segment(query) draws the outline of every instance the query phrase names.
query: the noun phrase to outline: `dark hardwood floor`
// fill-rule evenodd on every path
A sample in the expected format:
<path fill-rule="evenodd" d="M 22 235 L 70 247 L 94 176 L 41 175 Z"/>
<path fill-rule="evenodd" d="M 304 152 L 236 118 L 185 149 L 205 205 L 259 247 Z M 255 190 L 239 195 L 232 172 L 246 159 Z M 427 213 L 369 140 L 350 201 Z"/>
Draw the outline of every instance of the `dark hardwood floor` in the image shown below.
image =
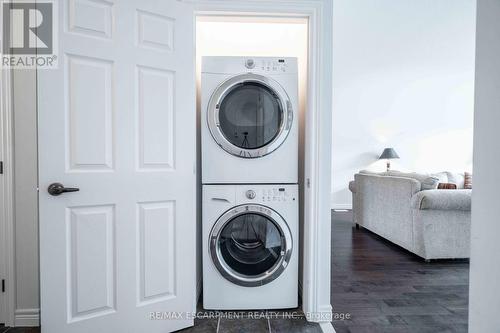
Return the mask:
<path fill-rule="evenodd" d="M 394 332 L 409 333 L 467 332 L 468 308 L 468 287 L 469 265 L 468 260 L 438 260 L 427 263 L 422 259 L 374 234 L 364 229 L 356 230 L 353 225 L 351 213 L 332 212 L 332 255 L 331 302 L 335 313 L 350 314 L 351 320 L 335 320 L 333 325 L 337 333 L 390 333 Z"/>
<path fill-rule="evenodd" d="M 342 213 L 332 212 L 332 273 L 331 300 L 334 312 L 339 315 L 350 315 L 350 319 L 334 320 L 333 325 L 337 333 L 416 333 L 467 332 L 468 302 L 468 277 L 469 265 L 467 260 L 449 260 L 426 263 L 420 258 L 374 234 L 366 230 L 355 230 L 351 213 Z M 257 319 L 196 319 L 194 327 L 181 331 L 186 333 L 217 332 L 274 332 L 299 332 L 316 333 L 321 331 L 317 324 L 309 323 L 302 317 L 294 319 L 272 318 Z M 0 328 L 0 333 L 39 333 L 39 328 Z"/>
<path fill-rule="evenodd" d="M 10 327 L 0 326 L 0 333 L 40 333 L 40 328 L 36 327 Z"/>

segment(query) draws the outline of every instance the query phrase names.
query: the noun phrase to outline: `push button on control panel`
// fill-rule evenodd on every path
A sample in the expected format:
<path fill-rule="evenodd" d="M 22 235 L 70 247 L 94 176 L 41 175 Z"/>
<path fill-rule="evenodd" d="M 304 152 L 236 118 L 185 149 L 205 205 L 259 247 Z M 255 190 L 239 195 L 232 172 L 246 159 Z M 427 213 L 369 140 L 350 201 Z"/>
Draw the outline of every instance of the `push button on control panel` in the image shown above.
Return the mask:
<path fill-rule="evenodd" d="M 271 189 L 267 189 L 262 191 L 262 195 L 261 199 L 265 202 L 270 201 L 287 201 L 291 199 L 290 194 L 284 190 L 286 189 L 284 188 L 273 188 Z"/>
<path fill-rule="evenodd" d="M 286 72 L 287 70 L 287 65 L 285 61 L 285 59 L 278 59 L 274 60 L 263 60 L 260 64 L 260 69 L 266 72 Z"/>

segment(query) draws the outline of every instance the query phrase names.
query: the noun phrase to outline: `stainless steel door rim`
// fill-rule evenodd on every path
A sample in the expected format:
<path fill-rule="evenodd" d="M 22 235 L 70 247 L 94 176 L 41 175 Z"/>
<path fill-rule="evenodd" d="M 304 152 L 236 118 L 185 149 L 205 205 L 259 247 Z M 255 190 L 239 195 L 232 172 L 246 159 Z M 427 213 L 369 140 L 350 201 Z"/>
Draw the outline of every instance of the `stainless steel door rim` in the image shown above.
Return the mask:
<path fill-rule="evenodd" d="M 286 139 L 291 129 L 293 120 L 293 110 L 291 102 L 286 92 L 278 82 L 268 77 L 251 73 L 245 73 L 229 78 L 220 85 L 211 96 L 208 106 L 207 115 L 207 123 L 212 136 L 219 146 L 227 152 L 235 156 L 246 158 L 257 158 L 269 154 L 281 146 Z M 236 87 L 245 83 L 254 83 L 262 86 L 272 91 L 278 97 L 282 114 L 280 127 L 278 132 L 271 142 L 262 147 L 254 149 L 248 149 L 236 146 L 228 140 L 221 129 L 219 116 L 220 106 L 226 96 Z"/>
<path fill-rule="evenodd" d="M 281 275 L 288 265 L 293 251 L 292 236 L 289 228 L 286 222 L 277 212 L 270 208 L 259 204 L 246 204 L 234 207 L 224 213 L 215 223 L 210 234 L 209 241 L 209 253 L 213 263 L 222 276 L 236 285 L 251 287 L 261 286 L 271 282 Z M 256 275 L 248 275 L 242 274 L 234 270 L 227 264 L 222 256 L 219 244 L 219 240 L 221 233 L 225 226 L 236 218 L 246 214 L 255 214 L 260 215 L 271 221 L 279 230 L 282 242 L 279 256 L 272 267 L 263 273 Z"/>

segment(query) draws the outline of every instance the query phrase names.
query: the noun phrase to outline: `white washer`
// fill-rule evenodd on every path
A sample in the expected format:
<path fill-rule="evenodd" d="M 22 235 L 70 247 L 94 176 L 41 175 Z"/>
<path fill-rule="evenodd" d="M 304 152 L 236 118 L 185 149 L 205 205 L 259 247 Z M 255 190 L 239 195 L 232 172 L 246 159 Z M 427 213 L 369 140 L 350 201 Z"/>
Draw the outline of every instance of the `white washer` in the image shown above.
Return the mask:
<path fill-rule="evenodd" d="M 202 182 L 206 184 L 233 183 L 298 183 L 298 93 L 297 58 L 241 57 L 202 57 L 201 108 Z"/>
<path fill-rule="evenodd" d="M 298 304 L 298 254 L 299 250 L 298 219 L 298 185 L 203 185 L 203 233 L 202 237 L 203 265 L 203 305 L 205 309 L 236 310 L 295 308 Z"/>

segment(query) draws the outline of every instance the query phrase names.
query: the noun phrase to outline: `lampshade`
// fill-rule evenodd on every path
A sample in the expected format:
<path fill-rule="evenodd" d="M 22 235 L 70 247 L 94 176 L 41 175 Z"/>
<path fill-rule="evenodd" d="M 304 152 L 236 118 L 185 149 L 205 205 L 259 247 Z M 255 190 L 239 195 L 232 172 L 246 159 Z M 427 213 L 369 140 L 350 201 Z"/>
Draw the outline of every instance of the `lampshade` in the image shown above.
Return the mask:
<path fill-rule="evenodd" d="M 379 158 L 380 159 L 399 159 L 399 157 L 395 150 L 392 148 L 385 148 L 383 152 Z"/>

